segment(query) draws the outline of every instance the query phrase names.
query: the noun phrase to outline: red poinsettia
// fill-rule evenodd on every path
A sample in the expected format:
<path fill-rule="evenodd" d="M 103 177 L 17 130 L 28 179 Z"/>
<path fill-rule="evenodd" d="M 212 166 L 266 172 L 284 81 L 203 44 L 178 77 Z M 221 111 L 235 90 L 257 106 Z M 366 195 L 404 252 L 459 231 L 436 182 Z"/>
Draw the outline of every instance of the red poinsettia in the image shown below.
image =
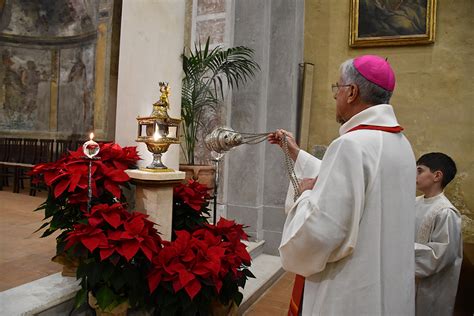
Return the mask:
<path fill-rule="evenodd" d="M 174 188 L 174 198 L 182 200 L 186 204 L 196 211 L 200 211 L 202 207 L 206 202 L 209 197 L 208 191 L 209 189 L 207 186 L 203 185 L 198 182 L 194 180 L 190 179 L 187 184 L 181 184 Z"/>
<path fill-rule="evenodd" d="M 66 249 L 70 248 L 74 245 L 81 243 L 92 253 L 96 249 L 100 248 L 100 260 L 104 260 L 116 253 L 129 261 L 136 255 L 139 250 L 151 261 L 154 254 L 155 256 L 161 247 L 161 239 L 157 231 L 154 227 L 154 223 L 147 219 L 147 215 L 135 212 L 131 213 L 127 212 L 119 202 L 111 205 L 101 204 L 94 206 L 91 211 L 87 216 L 88 220 L 88 224 L 81 224 L 75 225 L 73 230 L 69 232 L 66 238 Z"/>
<path fill-rule="evenodd" d="M 43 175 L 44 183 L 53 189 L 54 197 L 57 198 L 66 193 L 70 204 L 85 203 L 87 199 L 89 160 L 85 158 L 81 147 L 75 151 L 71 151 L 56 162 L 35 165 L 30 175 Z M 125 172 L 126 169 L 135 164 L 140 159 L 138 155 L 135 147 L 128 147 L 122 148 L 117 144 L 111 143 L 101 144 L 101 149 L 98 155 L 100 159 L 92 161 L 91 172 L 91 186 L 93 196 L 97 197 L 102 194 L 103 190 L 110 192 L 115 198 L 120 198 L 121 194 L 120 186 L 131 179 Z"/>
<path fill-rule="evenodd" d="M 232 221 L 221 219 L 217 226 L 210 225 L 196 230 L 192 233 L 185 231 L 176 231 L 177 238 L 173 241 L 165 244 L 162 250 L 153 260 L 153 269 L 148 276 L 149 288 L 152 293 L 161 282 L 170 282 L 175 293 L 183 288 L 191 299 L 196 296 L 204 285 L 212 285 L 218 294 L 221 290 L 224 278 L 231 272 L 237 280 L 240 276 L 240 270 L 243 265 L 250 265 L 250 257 L 241 241 L 234 240 L 230 241 L 225 235 L 220 233 L 219 230 L 225 230 L 225 234 L 233 236 L 240 234 L 241 226 L 237 225 Z M 247 238 L 244 232 L 243 237 Z"/>
<path fill-rule="evenodd" d="M 66 238 L 66 250 L 75 245 L 80 243 L 86 247 L 91 253 L 100 246 L 105 247 L 108 242 L 107 238 L 103 230 L 99 228 L 92 226 L 84 224 L 76 224 L 71 232 L 69 232 Z"/>

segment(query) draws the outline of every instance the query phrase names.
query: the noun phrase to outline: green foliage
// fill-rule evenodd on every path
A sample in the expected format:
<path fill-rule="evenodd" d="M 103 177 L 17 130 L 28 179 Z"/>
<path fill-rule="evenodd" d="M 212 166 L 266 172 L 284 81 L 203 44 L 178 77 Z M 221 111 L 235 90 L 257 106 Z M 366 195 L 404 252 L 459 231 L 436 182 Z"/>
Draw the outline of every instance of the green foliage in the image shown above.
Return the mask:
<path fill-rule="evenodd" d="M 203 111 L 207 109 L 216 109 L 224 98 L 224 87 L 226 86 L 232 89 L 238 89 L 240 85 L 245 83 L 254 76 L 259 67 L 257 63 L 253 60 L 254 51 L 247 47 L 241 46 L 225 49 L 219 46 L 212 49 L 209 48 L 210 37 L 208 38 L 203 49 L 200 45 L 195 45 L 194 51 L 189 50 L 189 56 L 182 54 L 184 77 L 182 82 L 181 115 L 183 119 L 183 132 L 186 146 L 185 157 L 189 164 L 194 164 L 194 154 L 195 144 L 197 140 L 197 131 L 202 122 L 201 122 Z"/>
<path fill-rule="evenodd" d="M 61 197 L 55 198 L 52 190 L 49 190 L 47 198 L 35 211 L 39 211 L 44 210 L 45 216 L 43 220 L 48 222 L 43 223 L 37 231 L 49 226 L 43 233 L 41 237 L 49 236 L 58 230 L 68 230 L 72 229 L 73 225 L 85 217 L 77 204 L 69 204 L 66 197 Z"/>
<path fill-rule="evenodd" d="M 81 280 L 81 285 L 82 289 L 76 294 L 76 309 L 87 302 L 87 292 L 91 291 L 97 301 L 98 306 L 104 311 L 111 310 L 127 300 L 132 308 L 151 308 L 150 297 L 146 275 L 151 263 L 141 254 L 129 262 L 122 258 L 115 264 L 109 260 L 99 261 L 97 252 L 96 256 L 85 259 L 80 262 L 77 272 L 77 278 Z"/>
<path fill-rule="evenodd" d="M 204 203 L 199 212 L 195 210 L 178 198 L 174 198 L 173 203 L 173 214 L 172 223 L 173 231 L 178 230 L 185 230 L 191 232 L 198 228 L 202 227 L 204 225 L 209 223 L 208 219 L 210 216 L 210 209 L 208 208 L 209 202 Z"/>

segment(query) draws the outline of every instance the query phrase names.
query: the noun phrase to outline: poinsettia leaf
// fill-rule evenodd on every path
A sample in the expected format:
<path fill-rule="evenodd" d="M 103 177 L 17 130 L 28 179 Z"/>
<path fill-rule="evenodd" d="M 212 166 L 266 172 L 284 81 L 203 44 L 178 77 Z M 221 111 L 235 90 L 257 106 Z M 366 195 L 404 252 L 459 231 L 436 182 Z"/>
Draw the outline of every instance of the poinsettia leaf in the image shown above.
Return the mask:
<path fill-rule="evenodd" d="M 35 233 L 39 231 L 45 227 L 49 225 L 49 222 L 45 222 L 47 223 L 44 223 L 36 230 L 33 232 Z"/>
<path fill-rule="evenodd" d="M 50 228 L 46 230 L 45 230 L 43 234 L 39 237 L 43 238 L 48 236 L 54 233 L 56 231 Z"/>
<path fill-rule="evenodd" d="M 194 279 L 188 283 L 185 287 L 185 290 L 191 299 L 192 301 L 197 294 L 201 288 L 201 284 L 200 283 L 197 279 Z"/>
<path fill-rule="evenodd" d="M 183 316 L 193 316 L 198 314 L 198 307 L 194 304 L 190 304 L 184 308 L 183 311 Z"/>
<path fill-rule="evenodd" d="M 126 173 L 121 169 L 111 169 L 111 168 L 106 171 L 103 172 L 113 181 L 118 182 L 122 182 L 129 181 L 130 179 L 130 178 L 127 173 Z"/>
<path fill-rule="evenodd" d="M 103 212 L 102 215 L 105 220 L 112 226 L 115 228 L 117 228 L 120 226 L 121 222 L 121 220 L 120 215 L 114 212 Z"/>
<path fill-rule="evenodd" d="M 145 255 L 148 259 L 150 262 L 152 259 L 152 251 L 147 247 L 143 245 L 141 246 L 140 247 L 140 248 Z"/>
<path fill-rule="evenodd" d="M 100 241 L 97 237 L 91 236 L 93 237 L 85 236 L 81 239 L 82 244 L 92 253 L 99 245 Z"/>
<path fill-rule="evenodd" d="M 81 173 L 76 173 L 72 174 L 70 181 L 68 192 L 74 192 L 75 189 L 78 184 L 80 179 L 81 179 Z"/>
<path fill-rule="evenodd" d="M 100 274 L 100 268 L 92 258 L 92 262 L 88 263 L 87 266 L 87 270 L 86 274 L 87 276 L 87 280 L 89 288 L 95 288 L 98 284 L 100 280 L 101 275 Z"/>
<path fill-rule="evenodd" d="M 74 306 L 75 306 L 76 310 L 77 309 L 83 305 L 85 302 L 86 304 L 87 293 L 87 289 L 85 288 L 81 288 L 81 290 L 80 290 L 76 293 Z"/>
<path fill-rule="evenodd" d="M 57 198 L 65 191 L 68 186 L 70 182 L 70 181 L 65 179 L 56 184 L 56 185 L 54 189 L 54 194 L 55 198 Z"/>
<path fill-rule="evenodd" d="M 138 241 L 134 240 L 130 241 L 129 241 L 122 243 L 122 245 L 116 250 L 129 261 L 134 257 L 137 252 L 139 248 L 139 244 Z"/>
<path fill-rule="evenodd" d="M 241 292 L 237 292 L 234 296 L 234 302 L 238 305 L 236 306 L 240 306 L 241 303 L 243 299 L 243 294 Z"/>
<path fill-rule="evenodd" d="M 136 217 L 131 220 L 132 221 L 126 222 L 125 222 L 124 226 L 126 230 L 126 231 L 130 233 L 130 235 L 135 235 L 140 233 L 143 229 L 145 224 L 142 217 Z"/>
<path fill-rule="evenodd" d="M 184 269 L 180 271 L 179 272 L 179 279 L 182 286 L 185 286 L 190 282 L 195 279 L 195 278 L 194 274 L 191 273 Z"/>
<path fill-rule="evenodd" d="M 119 169 L 124 170 L 128 169 L 128 165 L 127 164 L 120 161 L 114 160 L 113 159 L 113 163 L 115 167 Z"/>
<path fill-rule="evenodd" d="M 109 249 L 100 249 L 100 256 L 102 262 L 104 260 L 111 256 L 114 252 L 114 249 L 113 249 L 107 248 Z"/>
<path fill-rule="evenodd" d="M 248 269 L 244 269 L 242 270 L 244 274 L 248 277 L 252 278 L 256 278 L 254 274 Z"/>
<path fill-rule="evenodd" d="M 110 288 L 106 286 L 103 286 L 98 290 L 96 295 L 97 303 L 101 309 L 105 311 L 106 309 L 119 299 Z"/>
<path fill-rule="evenodd" d="M 161 315 L 165 316 L 172 316 L 176 315 L 177 311 L 179 306 L 175 304 L 173 304 L 171 305 L 165 306 L 162 310 L 162 311 Z"/>
<path fill-rule="evenodd" d="M 117 273 L 115 273 L 113 279 L 112 277 L 111 281 L 113 288 L 116 292 L 120 292 L 124 285 L 125 285 L 126 281 L 124 277 L 121 273 L 117 275 Z"/>
<path fill-rule="evenodd" d="M 103 268 L 101 272 L 102 278 L 103 280 L 107 282 L 110 279 L 114 272 L 115 268 L 112 264 L 106 264 Z"/>
<path fill-rule="evenodd" d="M 102 218 L 94 217 L 89 217 L 88 219 L 88 223 L 92 226 L 96 227 L 97 226 L 103 222 L 103 219 Z"/>
<path fill-rule="evenodd" d="M 162 274 L 161 271 L 153 271 L 148 277 L 148 282 L 150 293 L 152 293 L 155 291 L 159 284 L 162 278 Z"/>
<path fill-rule="evenodd" d="M 104 182 L 104 186 L 106 190 L 113 194 L 116 198 L 120 198 L 121 195 L 121 191 L 119 186 L 114 182 L 107 179 Z"/>

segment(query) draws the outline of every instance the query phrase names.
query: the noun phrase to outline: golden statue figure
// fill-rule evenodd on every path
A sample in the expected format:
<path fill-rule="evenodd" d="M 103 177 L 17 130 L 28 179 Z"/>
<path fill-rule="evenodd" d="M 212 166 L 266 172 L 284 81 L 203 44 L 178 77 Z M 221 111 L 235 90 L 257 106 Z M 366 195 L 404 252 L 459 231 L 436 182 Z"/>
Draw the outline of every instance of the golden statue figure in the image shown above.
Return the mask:
<path fill-rule="evenodd" d="M 169 103 L 170 87 L 168 82 L 159 82 L 160 90 L 161 94 L 160 98 L 160 102 L 159 100 L 161 106 L 165 106 L 168 110 L 169 108 Z"/>
<path fill-rule="evenodd" d="M 169 100 L 170 91 L 170 87 L 168 82 L 159 82 L 159 84 L 161 95 L 159 100 L 153 104 L 153 111 L 151 115 L 152 116 L 165 117 L 169 117 L 167 111 L 170 107 Z"/>

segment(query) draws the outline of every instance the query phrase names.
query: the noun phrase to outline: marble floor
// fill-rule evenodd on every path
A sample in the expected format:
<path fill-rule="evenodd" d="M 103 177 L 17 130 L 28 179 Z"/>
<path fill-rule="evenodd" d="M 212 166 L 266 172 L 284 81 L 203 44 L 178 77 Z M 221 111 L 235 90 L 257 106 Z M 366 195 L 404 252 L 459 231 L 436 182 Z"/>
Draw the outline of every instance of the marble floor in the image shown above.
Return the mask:
<path fill-rule="evenodd" d="M 39 192 L 36 197 L 29 196 L 26 189 L 19 193 L 12 193 L 9 187 L 4 187 L 4 191 L 0 191 L 0 292 L 8 289 L 55 273 L 61 271 L 62 267 L 58 264 L 50 261 L 55 253 L 55 239 L 56 235 L 52 235 L 45 238 L 40 238 L 41 232 L 34 233 L 41 225 L 44 214 L 41 212 L 33 212 L 46 198 L 45 192 Z"/>
<path fill-rule="evenodd" d="M 41 232 L 33 232 L 40 227 L 44 213 L 32 211 L 45 200 L 46 196 L 45 192 L 39 192 L 36 197 L 29 196 L 26 189 L 19 193 L 12 193 L 8 187 L 4 187 L 4 191 L 0 191 L 0 292 L 61 271 L 61 265 L 50 261 L 55 252 L 55 235 L 40 239 Z M 293 284 L 294 275 L 290 273 L 285 273 L 243 314 L 247 316 L 271 316 L 286 315 Z"/>
<path fill-rule="evenodd" d="M 286 316 L 288 313 L 288 309 L 295 275 L 286 271 L 285 273 L 252 305 L 249 308 L 244 314 L 244 316 Z"/>

